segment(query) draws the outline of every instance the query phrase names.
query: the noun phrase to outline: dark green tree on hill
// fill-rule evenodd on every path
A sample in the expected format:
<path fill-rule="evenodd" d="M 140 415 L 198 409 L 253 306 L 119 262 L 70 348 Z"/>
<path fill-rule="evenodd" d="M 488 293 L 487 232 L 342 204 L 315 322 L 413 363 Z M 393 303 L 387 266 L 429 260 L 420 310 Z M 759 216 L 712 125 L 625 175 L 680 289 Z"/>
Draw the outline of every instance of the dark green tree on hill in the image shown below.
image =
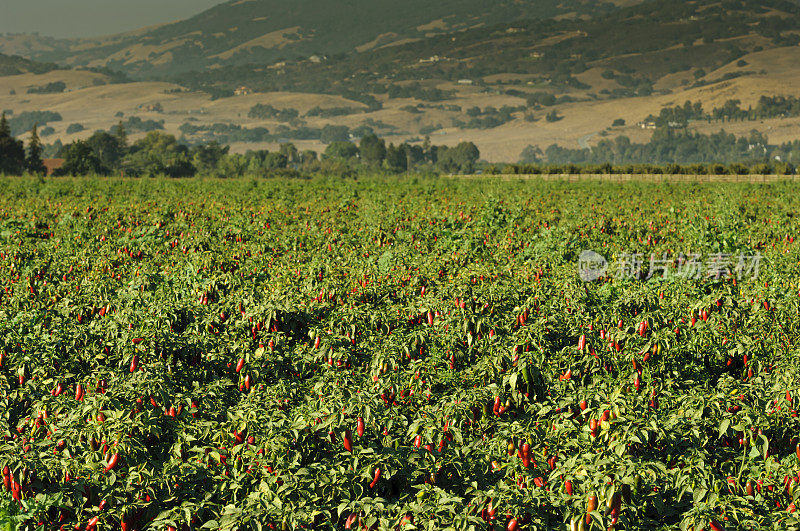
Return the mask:
<path fill-rule="evenodd" d="M 128 143 L 127 132 L 124 125 L 122 121 L 119 121 L 117 126 L 113 127 L 110 133 L 117 138 L 118 144 L 123 150 L 128 148 Z"/>
<path fill-rule="evenodd" d="M 364 163 L 374 166 L 380 166 L 387 155 L 387 149 L 384 140 L 379 138 L 374 134 L 370 134 L 361 138 L 359 146 L 359 151 L 361 159 Z"/>
<path fill-rule="evenodd" d="M 219 165 L 220 160 L 229 153 L 229 146 L 221 146 L 218 142 L 214 141 L 207 144 L 203 144 L 195 147 L 191 150 L 191 160 L 196 169 L 201 172 L 206 172 L 210 173 L 215 171 Z"/>
<path fill-rule="evenodd" d="M 188 147 L 179 143 L 174 136 L 155 131 L 149 133 L 143 138 L 134 143 L 124 161 L 136 174 L 153 175 L 166 175 L 172 177 L 188 177 L 195 174 L 196 169 L 192 163 Z"/>
<path fill-rule="evenodd" d="M 405 151 L 405 145 L 394 146 L 391 142 L 387 150 L 386 159 L 386 165 L 391 171 L 399 173 L 408 170 L 408 160 Z"/>
<path fill-rule="evenodd" d="M 439 167 L 444 171 L 451 173 L 471 173 L 475 170 L 475 166 L 480 156 L 480 152 L 473 142 L 461 142 L 455 147 L 451 148 L 444 146 L 440 147 L 437 154 Z"/>
<path fill-rule="evenodd" d="M 102 165 L 110 170 L 116 169 L 119 165 L 122 158 L 126 155 L 127 151 L 126 144 L 118 135 L 109 133 L 105 131 L 97 131 L 85 141 L 100 161 Z"/>
<path fill-rule="evenodd" d="M 25 151 L 23 142 L 16 139 L 11 135 L 10 127 L 6 119 L 5 112 L 0 117 L 0 174 L 13 175 L 19 175 L 25 170 Z"/>
<path fill-rule="evenodd" d="M 296 146 L 292 143 L 281 143 L 279 149 L 279 153 L 283 154 L 286 158 L 289 163 L 296 163 L 300 162 L 300 154 Z"/>
<path fill-rule="evenodd" d="M 33 174 L 44 174 L 47 170 L 42 159 L 42 153 L 43 149 L 38 134 L 37 127 L 35 124 L 31 131 L 30 136 L 25 164 L 27 171 Z"/>
<path fill-rule="evenodd" d="M 323 154 L 323 158 L 328 159 L 340 159 L 344 160 L 355 159 L 359 154 L 358 147 L 353 143 L 346 141 L 338 141 L 330 143 Z"/>
<path fill-rule="evenodd" d="M 87 142 L 78 140 L 64 147 L 61 153 L 61 157 L 65 160 L 64 165 L 57 171 L 57 175 L 89 175 L 93 174 L 108 175 L 109 169 L 102 162 L 98 156 Z"/>

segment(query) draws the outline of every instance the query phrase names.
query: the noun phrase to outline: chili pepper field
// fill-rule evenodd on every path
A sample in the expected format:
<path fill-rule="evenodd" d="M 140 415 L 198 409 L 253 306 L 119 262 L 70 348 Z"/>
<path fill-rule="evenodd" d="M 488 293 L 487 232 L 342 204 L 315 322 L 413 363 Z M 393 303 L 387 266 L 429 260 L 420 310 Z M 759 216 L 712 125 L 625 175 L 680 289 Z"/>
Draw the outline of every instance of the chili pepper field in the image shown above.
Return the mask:
<path fill-rule="evenodd" d="M 481 529 L 525 530 L 798 529 L 796 499 L 800 494 L 800 350 L 800 195 L 791 184 L 591 183 L 375 176 L 359 179 L 159 180 L 2 178 L 0 197 L 0 529 L 48 530 Z"/>

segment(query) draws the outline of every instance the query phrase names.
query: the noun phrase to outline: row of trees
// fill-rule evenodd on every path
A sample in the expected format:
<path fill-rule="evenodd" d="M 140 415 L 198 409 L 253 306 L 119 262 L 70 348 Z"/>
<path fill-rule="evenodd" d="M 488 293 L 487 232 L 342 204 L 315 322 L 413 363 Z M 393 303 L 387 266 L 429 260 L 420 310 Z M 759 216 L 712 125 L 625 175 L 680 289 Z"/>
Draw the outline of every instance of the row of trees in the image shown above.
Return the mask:
<path fill-rule="evenodd" d="M 432 145 L 428 137 L 421 145 L 388 143 L 374 134 L 363 135 L 358 144 L 345 140 L 332 141 L 321 155 L 311 150 L 299 151 L 293 143 L 282 143 L 277 151 L 255 150 L 242 154 L 230 153 L 229 147 L 214 141 L 190 146 L 173 136 L 160 131 L 151 131 L 135 142 L 129 143 L 125 125 L 121 122 L 109 131 L 97 131 L 85 140 L 79 140 L 55 150 L 52 145 L 48 149 L 52 156 L 65 159 L 63 166 L 56 171 L 56 175 L 117 174 L 132 176 L 149 175 L 164 175 L 172 177 L 186 177 L 200 174 L 224 177 L 298 171 L 352 174 L 361 170 L 399 172 L 413 170 L 469 173 L 475 171 L 480 155 L 478 148 L 472 143 L 464 142 L 454 147 Z M 0 174 L 43 173 L 42 148 L 35 126 L 31 133 L 27 152 L 22 143 L 13 136 L 3 115 L 0 131 Z"/>
<path fill-rule="evenodd" d="M 574 149 L 552 144 L 544 152 L 531 145 L 521 153 L 520 163 L 537 164 L 543 163 L 552 164 L 601 165 L 606 163 L 614 165 L 645 164 L 663 165 L 674 164 L 684 164 L 744 163 L 749 165 L 773 161 L 786 162 L 796 165 L 800 163 L 800 152 L 794 144 L 779 146 L 769 144 L 768 139 L 764 134 L 754 130 L 747 135 L 738 136 L 722 131 L 708 135 L 670 128 L 657 128 L 648 143 L 635 143 L 625 136 L 600 141 L 597 145 L 590 148 Z"/>
<path fill-rule="evenodd" d="M 477 146 L 470 142 L 463 142 L 454 147 L 432 145 L 428 136 L 421 146 L 404 143 L 395 146 L 391 143 L 387 145 L 385 140 L 373 134 L 362 137 L 358 145 L 351 142 L 335 142 L 329 145 L 323 155 L 325 157 L 347 161 L 351 163 L 355 162 L 369 169 L 382 169 L 394 172 L 402 172 L 425 168 L 436 169 L 449 173 L 470 173 L 474 171 L 480 156 Z"/>
<path fill-rule="evenodd" d="M 63 147 L 57 155 L 66 161 L 56 174 L 71 175 L 96 174 L 105 175 L 116 173 L 132 176 L 149 175 L 165 175 L 171 177 L 186 177 L 195 175 L 200 170 L 207 170 L 210 165 L 214 166 L 221 156 L 227 153 L 227 147 L 223 148 L 217 144 L 201 145 L 192 148 L 178 141 L 174 136 L 158 131 L 152 131 L 136 142 L 129 144 L 125 127 L 121 123 L 109 131 L 97 131 L 86 140 L 79 140 Z"/>
<path fill-rule="evenodd" d="M 741 107 L 741 101 L 737 99 L 729 99 L 722 106 L 713 108 L 709 113 L 705 111 L 701 102 L 686 101 L 684 105 L 680 105 L 662 108 L 658 116 L 649 116 L 645 121 L 652 121 L 658 127 L 668 127 L 677 128 L 686 127 L 689 122 L 701 120 L 734 121 L 755 120 L 780 117 L 789 117 L 800 116 L 800 99 L 792 96 L 761 96 L 756 106 Z"/>
<path fill-rule="evenodd" d="M 484 173 L 491 174 L 518 175 L 670 175 L 789 175 L 794 173 L 794 167 L 790 164 L 774 161 L 770 163 L 745 164 L 741 163 L 721 164 L 717 163 L 680 165 L 676 164 L 657 165 L 649 164 L 636 164 L 614 165 L 609 163 L 580 165 L 572 164 L 514 164 L 498 166 L 489 166 Z"/>

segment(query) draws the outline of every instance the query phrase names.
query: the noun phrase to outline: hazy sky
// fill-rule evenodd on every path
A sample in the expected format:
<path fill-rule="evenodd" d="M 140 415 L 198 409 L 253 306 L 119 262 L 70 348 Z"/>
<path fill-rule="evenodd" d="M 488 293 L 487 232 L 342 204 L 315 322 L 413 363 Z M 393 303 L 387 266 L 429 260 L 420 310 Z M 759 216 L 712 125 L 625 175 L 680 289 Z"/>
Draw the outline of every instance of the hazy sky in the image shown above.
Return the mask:
<path fill-rule="evenodd" d="M 38 32 L 43 35 L 66 37 L 96 36 L 126 31 L 149 25 L 181 19 L 196 14 L 213 5 L 220 3 L 224 0 L 0 0 L 0 33 L 13 32 Z"/>

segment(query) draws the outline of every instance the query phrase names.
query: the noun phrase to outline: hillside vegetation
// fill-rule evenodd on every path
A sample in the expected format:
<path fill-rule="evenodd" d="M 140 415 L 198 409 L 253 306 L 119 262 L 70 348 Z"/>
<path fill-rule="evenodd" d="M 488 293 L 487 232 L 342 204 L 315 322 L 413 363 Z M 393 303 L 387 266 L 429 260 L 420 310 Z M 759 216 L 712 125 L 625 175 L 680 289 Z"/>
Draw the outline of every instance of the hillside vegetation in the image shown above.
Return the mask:
<path fill-rule="evenodd" d="M 615 9 L 613 3 L 578 0 L 550 0 L 524 1 L 502 0 L 488 4 L 479 0 L 444 0 L 432 3 L 421 0 L 394 1 L 390 0 L 369 0 L 337 1 L 301 0 L 290 2 L 279 0 L 230 0 L 186 20 L 140 31 L 93 40 L 64 40 L 54 43 L 50 40 L 34 55 L 71 64 L 101 65 L 141 74 L 178 71 L 218 64 L 239 64 L 251 62 L 273 62 L 281 58 L 354 52 L 357 47 L 364 49 L 474 27 L 522 19 L 541 19 L 573 13 L 591 15 Z"/>
<path fill-rule="evenodd" d="M 42 74 L 58 68 L 55 64 L 47 64 L 34 61 L 15 55 L 8 55 L 0 53 L 0 76 L 17 75 L 27 73 Z"/>
<path fill-rule="evenodd" d="M 659 79 L 682 71 L 692 76 L 692 83 L 709 83 L 704 74 L 754 51 L 800 44 L 800 6 L 792 2 L 778 1 L 731 0 L 723 1 L 697 0 L 677 3 L 667 0 L 656 0 L 598 16 L 591 19 L 539 20 L 521 20 L 430 37 L 424 40 L 337 57 L 318 63 L 302 58 L 282 62 L 279 67 L 244 65 L 181 75 L 172 79 L 196 86 L 231 88 L 236 84 L 246 83 L 259 90 L 348 91 L 387 93 L 390 85 L 407 81 L 454 81 L 460 79 L 483 80 L 489 76 L 504 74 L 528 76 L 526 85 L 541 85 L 549 92 L 591 92 L 594 87 L 578 77 L 596 68 L 612 87 L 597 97 L 614 97 L 651 94 Z M 755 73 L 743 66 L 739 72 L 729 74 L 728 79 Z M 440 94 L 426 99 L 447 99 L 447 94 Z"/>
<path fill-rule="evenodd" d="M 0 298 L 0 404 L 1 523 L 12 518 L 19 531 L 74 529 L 261 531 L 299 529 L 636 531 L 798 529 L 797 495 L 800 421 L 796 412 L 800 380 L 798 361 L 799 197 L 794 183 L 743 185 L 565 183 L 428 180 L 406 176 L 392 179 L 236 180 L 0 179 L 0 282 L 9 289 Z M 607 274 L 583 283 L 578 268 L 590 248 L 608 258 Z"/>
<path fill-rule="evenodd" d="M 393 6 L 383 3 L 319 4 L 306 0 L 293 4 L 253 1 L 225 3 L 185 21 L 94 40 L 58 40 L 17 35 L 0 36 L 0 49 L 93 71 L 103 77 L 79 76 L 70 81 L 67 71 L 0 77 L 0 94 L 9 94 L 2 108 L 16 113 L 49 109 L 64 115 L 63 127 L 55 123 L 47 141 L 88 138 L 94 129 L 110 129 L 121 117 L 162 122 L 163 129 L 190 144 L 211 140 L 232 144 L 233 150 L 274 149 L 283 141 L 297 142 L 300 148 L 324 152 L 329 139 L 357 139 L 372 132 L 399 143 L 419 144 L 430 134 L 438 143 L 455 146 L 464 139 L 475 142 L 490 162 L 517 162 L 528 145 L 544 153 L 552 144 L 564 148 L 552 162 L 600 161 L 586 151 L 623 136 L 639 147 L 651 141 L 650 123 L 663 109 L 691 101 L 702 104 L 710 116 L 686 122 L 684 129 L 707 136 L 723 130 L 742 139 L 757 130 L 773 145 L 790 144 L 800 136 L 800 116 L 795 113 L 762 114 L 749 111 L 762 98 L 799 98 L 800 88 L 800 2 L 784 0 L 693 0 L 677 3 L 666 0 L 596 4 L 581 2 L 501 2 L 490 9 L 478 2 Z M 99 89 L 96 85 L 127 79 L 116 72 L 127 72 L 139 82 Z M 739 100 L 741 113 L 715 115 L 712 110 Z M 679 149 L 676 162 L 708 161 L 707 156 L 684 157 Z M 67 86 L 65 94 L 52 93 L 60 80 Z M 67 128 L 71 123 L 83 124 L 83 129 Z M 103 106 L 90 105 L 101 97 Z"/>

